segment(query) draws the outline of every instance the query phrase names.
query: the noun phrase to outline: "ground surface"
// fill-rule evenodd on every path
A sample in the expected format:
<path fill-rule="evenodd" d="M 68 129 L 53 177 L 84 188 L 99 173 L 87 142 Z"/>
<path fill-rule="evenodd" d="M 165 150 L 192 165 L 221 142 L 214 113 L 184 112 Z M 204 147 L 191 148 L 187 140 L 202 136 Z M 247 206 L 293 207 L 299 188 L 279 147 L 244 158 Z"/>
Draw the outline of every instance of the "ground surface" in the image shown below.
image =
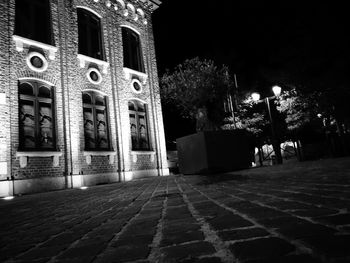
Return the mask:
<path fill-rule="evenodd" d="M 75 189 L 17 197 L 10 201 L 0 200 L 0 262 L 203 262 L 299 262 L 350 262 L 350 157 L 300 163 L 294 162 L 279 166 L 258 168 L 227 174 L 207 176 L 174 176 L 139 180 L 131 182 L 92 187 L 85 190 Z"/>

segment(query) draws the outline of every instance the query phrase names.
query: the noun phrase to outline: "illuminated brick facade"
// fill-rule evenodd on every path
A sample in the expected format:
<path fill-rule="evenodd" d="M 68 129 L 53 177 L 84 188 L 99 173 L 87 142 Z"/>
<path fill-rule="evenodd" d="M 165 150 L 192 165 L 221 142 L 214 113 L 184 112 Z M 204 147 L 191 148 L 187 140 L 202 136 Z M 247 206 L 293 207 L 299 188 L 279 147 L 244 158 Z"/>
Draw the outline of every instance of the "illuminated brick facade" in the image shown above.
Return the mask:
<path fill-rule="evenodd" d="M 25 34 L 29 30 L 24 19 L 22 28 L 18 26 L 19 22 L 18 14 L 27 9 L 18 10 L 18 0 L 0 1 L 0 46 L 0 196 L 76 187 L 128 180 L 142 176 L 160 176 L 168 174 L 163 126 L 151 19 L 151 14 L 161 2 L 155 0 L 37 0 L 34 2 L 47 1 L 50 14 L 49 19 L 50 23 L 48 43 L 33 40 Z M 131 51 L 135 50 L 135 44 L 130 45 L 129 54 L 124 50 L 128 44 L 128 32 L 136 39 L 133 43 L 139 43 L 139 63 L 143 66 L 136 70 L 125 66 L 128 62 L 125 56 L 130 56 L 130 65 L 134 66 L 134 56 Z M 86 44 L 86 39 L 96 37 L 89 30 L 96 30 L 96 25 L 100 26 L 101 40 L 98 48 L 93 44 Z M 142 105 L 142 112 L 134 118 L 130 112 L 131 102 Z M 78 17 L 78 9 L 87 17 L 86 21 Z M 141 148 L 136 148 L 137 139 L 143 142 Z M 130 129 L 134 120 L 136 129 Z M 85 34 L 83 30 L 86 24 L 88 29 Z M 82 40 L 82 33 L 88 36 Z"/>

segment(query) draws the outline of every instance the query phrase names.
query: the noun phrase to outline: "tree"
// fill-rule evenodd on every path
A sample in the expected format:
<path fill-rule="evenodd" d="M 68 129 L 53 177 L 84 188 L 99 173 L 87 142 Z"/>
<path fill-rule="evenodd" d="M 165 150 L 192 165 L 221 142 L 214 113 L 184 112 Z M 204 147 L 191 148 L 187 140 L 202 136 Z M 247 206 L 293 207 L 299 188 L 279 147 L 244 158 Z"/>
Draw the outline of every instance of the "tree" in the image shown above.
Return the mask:
<path fill-rule="evenodd" d="M 293 134 L 295 139 L 299 139 L 308 142 L 327 139 L 329 149 L 332 155 L 344 154 L 347 153 L 347 143 L 346 139 L 347 133 L 347 120 L 349 120 L 348 112 L 345 108 L 349 106 L 341 103 L 341 96 L 334 96 L 333 91 L 327 89 L 309 92 L 302 92 L 294 87 L 294 88 L 282 92 L 281 96 L 279 97 L 277 109 L 285 115 L 288 130 Z M 342 93 L 345 98 L 347 93 Z M 339 111 L 339 109 L 343 109 L 343 111 Z"/>
<path fill-rule="evenodd" d="M 196 131 L 211 130 L 219 130 L 223 123 L 225 116 L 224 101 L 231 90 L 233 86 L 226 65 L 220 68 L 215 65 L 213 61 L 207 60 L 201 60 L 198 58 L 194 58 L 185 61 L 184 63 L 177 66 L 172 73 L 166 72 L 161 79 L 161 95 L 163 103 L 169 107 L 176 107 L 182 117 L 196 120 Z"/>
<path fill-rule="evenodd" d="M 315 119 L 320 112 L 317 101 L 319 94 L 315 93 L 308 96 L 302 96 L 294 87 L 290 90 L 286 90 L 282 92 L 278 99 L 277 105 L 278 104 L 277 108 L 280 112 L 284 113 L 286 117 L 285 120 L 289 131 L 296 133 L 304 127 Z"/>

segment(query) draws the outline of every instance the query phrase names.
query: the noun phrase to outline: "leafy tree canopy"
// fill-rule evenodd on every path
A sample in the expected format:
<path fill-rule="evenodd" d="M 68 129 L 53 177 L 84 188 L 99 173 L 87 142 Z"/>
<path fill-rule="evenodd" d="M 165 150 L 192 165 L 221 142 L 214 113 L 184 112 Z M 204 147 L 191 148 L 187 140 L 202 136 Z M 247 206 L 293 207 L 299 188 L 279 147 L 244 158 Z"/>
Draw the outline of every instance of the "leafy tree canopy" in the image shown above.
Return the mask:
<path fill-rule="evenodd" d="M 176 107 L 181 115 L 185 118 L 195 119 L 197 122 L 197 131 L 206 130 L 214 130 L 219 129 L 223 122 L 225 114 L 224 109 L 224 101 L 227 97 L 227 94 L 231 91 L 233 84 L 226 66 L 218 67 L 210 60 L 201 60 L 197 57 L 186 61 L 175 68 L 173 72 L 166 72 L 161 79 L 161 95 L 163 103 L 171 107 Z"/>

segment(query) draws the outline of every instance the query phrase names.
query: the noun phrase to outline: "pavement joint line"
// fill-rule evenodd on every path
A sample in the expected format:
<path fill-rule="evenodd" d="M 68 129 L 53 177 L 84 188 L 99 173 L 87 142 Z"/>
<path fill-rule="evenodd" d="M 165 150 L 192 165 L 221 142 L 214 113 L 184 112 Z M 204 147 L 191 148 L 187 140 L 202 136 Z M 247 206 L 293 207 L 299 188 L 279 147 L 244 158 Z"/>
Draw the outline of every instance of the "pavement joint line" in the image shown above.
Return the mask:
<path fill-rule="evenodd" d="M 160 247 L 160 243 L 163 237 L 162 232 L 163 230 L 164 220 L 166 213 L 166 212 L 168 197 L 166 195 L 163 201 L 162 208 L 162 214 L 157 225 L 157 229 L 151 245 L 151 251 L 148 257 L 149 262 L 158 262 L 161 257 Z M 169 191 L 168 182 L 169 178 L 167 178 L 166 183 L 167 181 L 166 190 L 165 194 L 167 195 Z"/>
<path fill-rule="evenodd" d="M 301 194 L 310 196 L 319 197 L 330 199 L 337 199 L 345 201 L 350 201 L 350 199 L 349 198 L 337 197 L 322 195 L 312 194 L 304 192 L 296 191 L 286 190 L 282 191 L 288 193 Z M 272 188 L 271 188 L 272 190 L 274 189 Z M 277 190 L 276 188 L 275 190 Z"/>
<path fill-rule="evenodd" d="M 335 209 L 339 210 L 339 214 L 342 209 L 331 207 L 320 204 L 316 205 L 316 204 L 299 200 L 295 199 L 288 197 L 290 198 L 281 197 L 270 194 L 258 193 L 253 193 L 255 194 L 261 196 L 265 196 L 272 197 L 275 199 L 284 200 L 282 201 L 297 202 L 303 204 L 312 206 L 320 208 L 324 208 L 332 210 L 336 210 Z M 246 190 L 242 190 L 240 191 L 244 191 L 247 193 L 252 193 Z M 276 191 L 278 191 L 277 189 Z M 297 208 L 296 210 L 298 210 Z M 259 188 L 258 189 L 259 191 Z"/>
<path fill-rule="evenodd" d="M 224 263 L 237 262 L 237 260 L 229 249 L 224 241 L 217 235 L 216 231 L 212 229 L 210 225 L 206 221 L 194 207 L 189 200 L 186 193 L 185 192 L 180 184 L 176 178 L 175 181 L 189 210 L 192 215 L 201 226 L 201 229 L 205 237 L 205 240 L 211 243 L 214 247 L 217 252 L 213 255 L 220 257 L 221 261 Z M 184 181 L 182 182 L 187 185 L 188 185 L 188 183 Z"/>
<path fill-rule="evenodd" d="M 73 242 L 70 246 L 63 250 L 58 254 L 51 258 L 48 262 L 48 263 L 55 262 L 57 258 L 68 250 L 75 247 L 79 242 L 80 241 L 85 239 L 83 238 L 88 236 L 87 235 L 93 231 L 98 227 L 99 227 L 113 220 L 109 220 L 107 219 L 106 221 L 87 232 L 86 232 L 84 236 L 83 236 L 79 239 Z M 117 213 L 121 213 L 133 205 L 136 200 L 136 198 L 134 198 L 134 201 L 133 201 L 127 206 L 122 210 Z M 138 195 L 140 195 L 145 191 L 146 191 L 149 186 L 148 186 Z M 139 187 L 138 190 L 142 189 L 145 186 L 143 185 Z M 124 199 L 127 200 L 127 197 L 124 196 Z M 94 218 L 95 217 L 90 217 L 90 219 Z M 95 215 L 98 216 L 100 216 L 100 214 Z"/>
<path fill-rule="evenodd" d="M 325 191 L 333 191 L 335 190 L 331 190 L 327 188 L 323 189 L 313 187 L 315 186 L 313 185 L 308 186 L 310 187 L 300 186 L 293 186 L 293 190 L 294 189 L 309 190 L 314 191 L 324 190 Z M 348 191 L 342 190 L 338 190 L 335 192 L 339 192 L 343 193 Z"/>
<path fill-rule="evenodd" d="M 315 253 L 312 249 L 306 246 L 301 242 L 291 239 L 288 238 L 283 235 L 282 235 L 271 228 L 266 227 L 258 223 L 256 220 L 245 214 L 241 213 L 237 210 L 227 206 L 204 194 L 203 192 L 192 185 L 191 184 L 192 189 L 193 189 L 206 196 L 210 200 L 214 203 L 240 216 L 254 224 L 256 226 L 262 228 L 272 235 L 272 236 L 280 238 L 294 245 L 296 249 L 296 253 L 302 254 L 306 253 L 314 256 L 324 262 L 325 262 L 325 259 L 319 255 Z M 239 199 L 243 201 L 247 201 L 245 199 L 236 197 L 237 196 L 232 196 Z M 184 179 L 182 178 L 182 180 L 186 180 Z"/>
<path fill-rule="evenodd" d="M 294 217 L 308 221 L 314 224 L 317 224 L 325 226 L 333 229 L 337 231 L 339 231 L 342 225 L 338 227 L 333 225 L 324 223 L 322 222 L 316 221 L 310 217 L 302 216 L 295 214 L 294 213 L 287 210 L 283 210 L 283 212 L 288 214 Z M 276 211 L 280 211 L 281 210 L 277 208 L 272 206 L 267 205 L 257 201 L 249 201 L 249 202 L 257 204 L 261 206 L 276 210 Z M 338 209 L 338 213 L 327 215 L 330 216 L 340 215 L 342 214 Z M 334 209 L 326 207 L 323 208 L 325 208 L 334 210 Z M 284 200 L 287 201 L 291 201 L 289 200 Z M 308 203 L 303 203 L 306 204 L 310 204 Z M 246 193 L 250 193 L 252 192 L 248 192 Z M 302 203 L 301 201 L 300 203 Z"/>
<path fill-rule="evenodd" d="M 112 248 L 111 243 L 118 240 L 120 237 L 128 228 L 132 223 L 141 213 L 141 212 L 143 209 L 150 201 L 157 189 L 157 188 L 161 182 L 162 181 L 158 181 L 156 185 L 151 184 L 138 196 L 140 196 L 153 186 L 154 187 L 151 197 L 148 198 L 148 201 L 145 202 L 139 210 L 133 217 L 129 219 L 127 223 L 123 225 L 122 229 L 112 238 L 111 239 L 102 251 L 94 257 L 93 261 L 101 262 L 99 260 L 106 254 L 113 253 L 114 248 Z M 129 207 L 130 207 L 130 205 L 126 206 Z M 137 200 L 136 198 L 135 201 Z"/>
<path fill-rule="evenodd" d="M 309 217 L 306 217 L 295 214 L 294 213 L 287 210 L 283 210 L 282 212 L 286 213 L 294 217 L 308 221 L 311 223 L 325 226 L 333 229 L 337 231 L 341 230 L 339 228 L 330 224 L 322 223 L 318 221 L 316 221 Z M 252 200 L 254 201 L 249 201 L 249 202 L 260 205 L 261 206 L 276 210 L 277 211 L 281 211 L 281 210 L 275 207 L 267 205 L 263 203 L 256 201 Z M 276 197 L 285 201 L 291 201 L 290 199 Z M 272 195 L 262 194 L 257 193 L 257 195 L 269 196 L 273 196 Z M 331 214 L 328 216 L 340 215 L 341 213 L 339 212 L 335 214 Z M 310 203 L 304 202 L 299 202 L 305 204 L 310 205 Z M 325 208 L 335 210 L 332 208 L 324 207 L 324 206 L 321 208 Z M 233 197 L 238 198 L 237 196 L 232 195 Z M 248 193 L 252 193 L 253 192 L 245 191 Z M 316 205 L 311 204 L 311 205 L 315 206 Z"/>
<path fill-rule="evenodd" d="M 299 194 L 303 194 L 311 196 L 320 197 L 330 199 L 337 199 L 346 201 L 350 201 L 350 199 L 348 198 L 340 197 L 336 197 L 324 195 L 318 194 L 312 194 L 304 192 L 297 191 L 285 190 L 282 191 L 282 190 L 274 188 L 271 188 L 271 186 L 269 186 L 271 191 L 272 190 L 273 190 L 281 192 L 290 193 Z M 254 186 L 250 188 L 256 188 Z M 345 192 L 349 192 L 347 191 L 342 191 Z M 306 189 L 304 190 L 308 190 L 310 189 Z M 315 190 L 317 190 L 316 188 Z"/>

